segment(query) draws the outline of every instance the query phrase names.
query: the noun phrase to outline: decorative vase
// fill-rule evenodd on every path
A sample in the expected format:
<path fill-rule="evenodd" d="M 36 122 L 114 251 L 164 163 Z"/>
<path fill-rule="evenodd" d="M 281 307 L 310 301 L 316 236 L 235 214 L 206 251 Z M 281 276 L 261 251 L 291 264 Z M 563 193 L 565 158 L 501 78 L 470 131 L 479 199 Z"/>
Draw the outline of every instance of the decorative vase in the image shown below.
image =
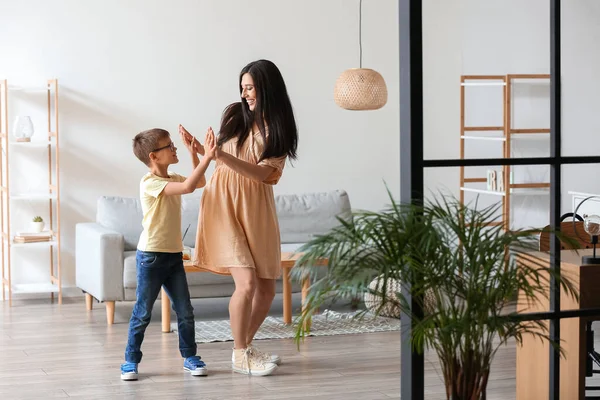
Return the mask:
<path fill-rule="evenodd" d="M 30 117 L 28 116 L 16 116 L 13 130 L 13 134 L 15 137 L 17 142 L 29 142 L 34 133 L 34 127 Z"/>
<path fill-rule="evenodd" d="M 31 222 L 32 226 L 32 231 L 36 233 L 40 233 L 43 231 L 45 224 L 43 221 L 41 222 Z"/>
<path fill-rule="evenodd" d="M 383 275 L 380 275 L 372 280 L 368 287 L 370 291 L 365 292 L 363 298 L 366 309 L 373 313 L 379 310 L 381 316 L 396 318 L 400 318 L 400 298 L 398 295 L 401 289 L 401 282 L 395 279 L 388 278 L 385 289 L 383 286 Z M 381 296 L 377 294 L 386 291 L 387 303 L 380 311 L 382 300 L 383 300 Z"/>

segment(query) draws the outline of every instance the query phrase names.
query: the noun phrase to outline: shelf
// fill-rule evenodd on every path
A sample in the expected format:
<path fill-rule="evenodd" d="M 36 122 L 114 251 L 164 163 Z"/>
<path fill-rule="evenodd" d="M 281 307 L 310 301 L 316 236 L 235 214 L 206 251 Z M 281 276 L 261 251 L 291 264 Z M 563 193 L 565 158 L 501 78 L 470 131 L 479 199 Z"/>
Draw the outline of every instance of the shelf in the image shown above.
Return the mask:
<path fill-rule="evenodd" d="M 20 86 L 15 86 L 9 85 L 8 87 L 8 91 L 11 92 L 27 92 L 31 93 L 40 92 L 47 92 L 48 90 L 48 86 L 45 87 L 41 86 L 32 86 L 28 87 Z"/>
<path fill-rule="evenodd" d="M 484 189 L 478 189 L 462 187 L 459 189 L 465 192 L 470 192 L 483 194 L 487 194 L 499 196 L 505 196 L 505 192 L 503 191 L 491 191 Z"/>
<path fill-rule="evenodd" d="M 464 126 L 463 128 L 464 132 L 475 131 L 504 131 L 504 126 Z"/>
<path fill-rule="evenodd" d="M 506 83 L 504 82 L 465 82 L 461 83 L 461 86 L 506 86 Z"/>
<path fill-rule="evenodd" d="M 57 285 L 50 283 L 35 283 L 31 284 L 12 284 L 12 294 L 20 294 L 31 293 L 29 294 L 38 293 L 58 293 L 59 289 Z"/>
<path fill-rule="evenodd" d="M 497 141 L 505 141 L 507 140 L 503 137 L 493 137 L 473 136 L 461 136 L 461 139 L 470 140 L 478 140 Z"/>
<path fill-rule="evenodd" d="M 593 194 L 581 192 L 573 191 L 568 191 L 569 196 L 570 195 L 573 195 L 583 197 L 589 197 L 593 196 L 595 197 L 600 196 L 597 194 Z"/>
<path fill-rule="evenodd" d="M 14 248 L 17 247 L 46 247 L 54 245 L 56 245 L 59 243 L 55 240 L 50 241 L 33 242 L 29 243 L 16 243 L 12 241 L 11 240 L 10 246 Z"/>
<path fill-rule="evenodd" d="M 460 139 L 471 140 L 477 140 L 500 141 L 506 141 L 506 138 L 503 136 L 498 136 L 494 137 L 490 136 L 486 137 L 487 136 L 471 136 L 463 135 Z M 541 138 L 548 139 L 542 134 L 511 134 L 511 140 L 536 139 Z"/>
<path fill-rule="evenodd" d="M 509 133 L 513 135 L 539 135 L 550 134 L 550 129 L 548 128 L 530 128 L 516 129 L 514 128 L 509 130 Z"/>
<path fill-rule="evenodd" d="M 31 192 L 33 193 L 22 193 L 12 194 L 10 195 L 10 199 L 17 200 L 45 200 L 56 199 L 56 195 L 55 194 L 47 193 Z"/>
<path fill-rule="evenodd" d="M 466 160 L 467 150 L 471 151 L 481 149 L 488 146 L 484 144 L 477 145 L 477 141 L 484 141 L 501 143 L 502 159 L 508 160 L 515 159 L 513 155 L 519 147 L 539 147 L 546 144 L 528 141 L 542 139 L 547 141 L 550 131 L 549 127 L 513 127 L 514 120 L 513 113 L 517 112 L 513 97 L 514 92 L 512 88 L 516 79 L 536 79 L 549 78 L 547 74 L 508 74 L 504 75 L 460 75 L 460 159 Z M 510 166 L 502 165 L 500 174 L 495 174 L 496 186 L 486 185 L 488 178 L 465 178 L 465 166 L 460 166 L 460 181 L 459 185 L 460 201 L 464 204 L 466 192 L 475 193 L 481 195 L 501 197 L 503 205 L 501 219 L 505 230 L 511 230 L 513 225 L 522 223 L 511 219 L 512 208 L 532 207 L 537 209 L 540 197 L 533 197 L 531 205 L 513 204 L 511 197 L 515 196 L 521 199 L 526 199 L 522 196 L 544 196 L 549 199 L 550 191 L 547 182 L 514 183 L 508 184 L 508 181 L 513 181 L 513 172 Z M 466 126 L 467 105 L 471 103 L 466 101 L 467 93 L 465 86 L 480 86 L 484 92 L 486 88 L 494 87 L 501 88 L 490 91 L 489 95 L 502 101 L 502 106 L 497 111 L 501 112 L 503 116 L 501 126 L 486 126 Z M 527 197 L 527 201 L 521 201 L 518 203 L 528 203 L 531 198 Z M 496 190 L 502 186 L 504 190 Z M 493 187 L 495 190 L 486 190 Z M 479 183 L 471 186 L 472 183 Z"/>
<path fill-rule="evenodd" d="M 517 195 L 549 195 L 549 189 L 537 188 L 525 189 L 527 188 L 516 188 L 510 190 L 510 194 Z M 479 189 L 462 187 L 459 189 L 465 192 L 469 192 L 499 196 L 505 196 L 506 193 L 503 191 L 492 191 L 484 189 Z"/>
<path fill-rule="evenodd" d="M 41 148 L 45 148 L 50 145 L 52 145 L 52 142 L 48 141 L 34 141 L 30 142 L 9 142 L 10 147 L 11 146 L 18 147 Z"/>
<path fill-rule="evenodd" d="M 15 248 L 26 248 L 14 250 L 23 255 L 32 253 L 48 260 L 50 274 L 49 279 L 40 278 L 32 281 L 49 282 L 29 284 L 26 280 L 22 285 L 13 281 L 11 270 L 26 268 L 21 273 L 27 275 L 27 267 L 7 256 L 0 263 L 3 287 L 9 289 L 7 300 L 9 307 L 12 307 L 12 293 L 29 293 L 58 293 L 58 304 L 62 304 L 62 287 L 60 258 L 61 260 L 60 219 L 60 181 L 59 160 L 59 100 L 57 79 L 47 79 L 37 86 L 27 84 L 22 86 L 9 85 L 7 80 L 0 80 L 0 98 L 2 110 L 13 109 L 8 103 L 12 97 L 8 94 L 13 91 L 43 93 L 39 98 L 41 102 L 45 98 L 47 117 L 45 122 L 28 141 L 21 141 L 4 126 L 0 130 L 0 150 L 5 156 L 0 167 L 0 208 L 4 209 L 3 225 L 0 229 L 0 239 L 9 253 Z M 20 225 L 20 221 L 12 221 L 16 216 L 20 220 L 26 218 L 20 213 L 13 213 L 11 205 L 20 206 L 29 204 L 36 207 L 47 208 L 46 214 L 50 216 L 52 231 L 44 231 L 42 241 L 22 242 L 20 237 L 29 235 L 28 240 L 33 240 L 36 235 L 32 232 L 13 231 L 10 227 Z M 45 184 L 26 185 L 18 179 L 13 182 L 10 169 L 19 165 L 9 163 L 9 156 L 12 151 L 19 157 L 28 158 L 43 170 L 47 169 L 48 178 Z M 38 178 L 44 178 L 45 172 Z M 42 210 L 37 211 L 44 215 Z M 56 215 L 56 224 L 53 223 Z"/>

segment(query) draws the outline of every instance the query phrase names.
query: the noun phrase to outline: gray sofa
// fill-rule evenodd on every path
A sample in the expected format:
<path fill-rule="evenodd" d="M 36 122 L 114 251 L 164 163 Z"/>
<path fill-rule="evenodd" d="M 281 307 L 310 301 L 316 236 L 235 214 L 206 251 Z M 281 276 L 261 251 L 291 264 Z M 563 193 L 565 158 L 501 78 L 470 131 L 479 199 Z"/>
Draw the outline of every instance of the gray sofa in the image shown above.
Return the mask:
<path fill-rule="evenodd" d="M 85 292 L 87 309 L 91 309 L 93 298 L 106 303 L 108 324 L 112 324 L 114 320 L 114 307 L 116 301 L 134 301 L 136 297 L 136 267 L 135 256 L 137 243 L 142 230 L 142 212 L 139 198 L 112 197 L 104 196 L 98 199 L 96 222 L 76 224 L 76 286 Z M 323 234 L 339 223 L 335 217 L 347 215 L 350 211 L 350 204 L 347 192 L 340 190 L 328 192 L 276 196 L 276 204 L 280 227 L 282 251 L 293 251 L 316 234 Z M 233 293 L 234 285 L 231 277 L 208 273 L 187 273 L 191 298 L 228 297 Z M 182 197 L 182 233 L 190 226 L 184 241 L 185 246 L 194 248 L 200 200 L 200 191 Z M 278 280 L 276 292 L 281 293 L 283 284 Z M 294 284 L 293 292 L 301 291 L 299 285 Z"/>

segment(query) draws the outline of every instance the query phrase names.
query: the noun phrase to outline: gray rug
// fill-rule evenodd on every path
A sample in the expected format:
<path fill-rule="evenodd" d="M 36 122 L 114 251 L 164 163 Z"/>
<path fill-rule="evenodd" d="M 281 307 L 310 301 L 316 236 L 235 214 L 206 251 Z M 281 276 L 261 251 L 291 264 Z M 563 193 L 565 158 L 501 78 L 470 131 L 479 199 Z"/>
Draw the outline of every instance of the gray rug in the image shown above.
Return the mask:
<path fill-rule="evenodd" d="M 324 336 L 354 334 L 400 330 L 400 320 L 386 317 L 376 317 L 371 314 L 366 314 L 360 318 L 353 318 L 356 312 L 344 313 L 326 310 L 322 313 L 313 317 L 311 329 L 309 336 Z M 196 321 L 195 325 L 196 339 L 197 343 L 233 341 L 229 320 Z M 258 331 L 255 339 L 274 339 L 295 338 L 295 326 L 283 324 L 282 318 L 269 316 Z M 171 323 L 171 329 L 177 333 L 177 323 Z"/>

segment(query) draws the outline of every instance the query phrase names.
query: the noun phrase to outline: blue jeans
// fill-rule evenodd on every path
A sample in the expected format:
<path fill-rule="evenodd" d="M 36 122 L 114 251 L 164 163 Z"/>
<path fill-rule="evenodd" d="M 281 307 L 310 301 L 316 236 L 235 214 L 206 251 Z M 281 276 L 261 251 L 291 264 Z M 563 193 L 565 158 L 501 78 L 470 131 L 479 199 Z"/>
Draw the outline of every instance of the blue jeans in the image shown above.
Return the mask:
<path fill-rule="evenodd" d="M 185 358 L 196 355 L 197 349 L 195 337 L 194 315 L 181 253 L 144 252 L 138 250 L 136 256 L 137 284 L 136 299 L 129 325 L 128 341 L 125 353 L 125 361 L 138 364 L 142 358 L 141 346 L 146 328 L 151 320 L 152 309 L 162 285 L 171 301 L 173 309 L 177 315 L 180 353 Z"/>

